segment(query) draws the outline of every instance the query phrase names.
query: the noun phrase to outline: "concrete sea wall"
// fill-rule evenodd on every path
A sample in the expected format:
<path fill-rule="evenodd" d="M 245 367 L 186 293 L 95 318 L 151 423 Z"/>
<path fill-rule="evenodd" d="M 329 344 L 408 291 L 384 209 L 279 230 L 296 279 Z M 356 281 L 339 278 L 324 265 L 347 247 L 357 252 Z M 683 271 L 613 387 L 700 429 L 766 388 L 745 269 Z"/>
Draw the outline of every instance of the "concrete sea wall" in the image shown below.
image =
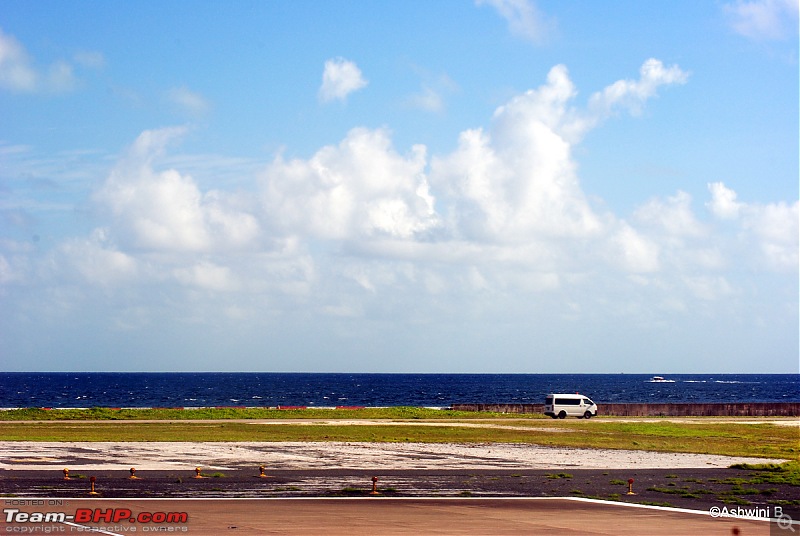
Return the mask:
<path fill-rule="evenodd" d="M 612 403 L 608 404 L 598 403 L 599 415 L 620 416 L 659 416 L 672 417 L 695 416 L 726 416 L 763 417 L 767 416 L 778 417 L 800 416 L 800 403 L 669 403 L 657 404 L 635 403 Z M 459 411 L 480 411 L 506 413 L 543 413 L 544 409 L 542 404 L 452 404 L 451 409 Z"/>

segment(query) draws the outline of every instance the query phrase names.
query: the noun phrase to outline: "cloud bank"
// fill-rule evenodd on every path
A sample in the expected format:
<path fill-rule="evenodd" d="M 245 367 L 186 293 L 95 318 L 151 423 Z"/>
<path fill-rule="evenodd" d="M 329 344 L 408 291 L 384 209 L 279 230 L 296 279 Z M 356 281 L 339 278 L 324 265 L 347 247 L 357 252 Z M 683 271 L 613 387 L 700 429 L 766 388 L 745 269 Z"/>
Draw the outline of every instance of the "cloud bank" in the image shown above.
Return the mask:
<path fill-rule="evenodd" d="M 324 332 L 334 339 L 355 337 L 351 320 L 397 329 L 397 317 L 409 326 L 437 321 L 447 333 L 447 318 L 504 319 L 511 325 L 521 321 L 605 323 L 657 326 L 672 315 L 706 310 L 712 304 L 737 310 L 741 296 L 753 291 L 737 273 L 742 270 L 795 274 L 798 264 L 798 203 L 750 204 L 720 180 L 708 183 L 709 199 L 698 205 L 685 191 L 646 200 L 630 215 L 615 214 L 582 188 L 574 153 L 587 133 L 620 114 L 636 115 L 664 89 L 688 82 L 689 74 L 652 58 L 644 62 L 637 78 L 616 81 L 591 95 L 583 107 L 576 105 L 576 89 L 564 65 L 553 66 L 542 85 L 514 97 L 496 109 L 486 126 L 462 131 L 452 152 L 432 155 L 422 144 L 398 151 L 387 128 L 354 127 L 337 143 L 318 148 L 309 158 L 276 158 L 261 169 L 249 192 L 202 188 L 187 171 L 166 164 L 170 151 L 188 131 L 183 126 L 142 131 L 91 198 L 98 223 L 89 235 L 65 240 L 39 263 L 21 245 L 5 244 L 0 255 L 0 285 L 7 290 L 32 285 L 51 297 L 47 314 L 74 314 L 88 300 L 99 300 L 110 308 L 104 321 L 117 330 L 135 330 L 159 318 L 179 319 L 186 324 L 238 330 L 279 325 L 281 318 L 300 317 L 315 327 L 330 321 Z M 360 72 L 331 74 L 329 92 L 342 98 L 359 86 Z"/>
<path fill-rule="evenodd" d="M 628 219 L 597 208 L 582 189 L 573 152 L 585 134 L 619 111 L 635 114 L 663 87 L 685 83 L 689 75 L 676 66 L 667 67 L 654 58 L 643 63 L 638 80 L 620 80 L 593 94 L 584 110 L 573 105 L 577 92 L 564 65 L 552 68 L 544 85 L 513 98 L 496 110 L 488 127 L 462 131 L 453 153 L 432 156 L 419 144 L 403 154 L 393 147 L 389 129 L 353 128 L 338 144 L 323 147 L 308 159 L 277 158 L 260 173 L 257 196 L 216 190 L 202 191 L 192 177 L 176 169 L 157 169 L 158 160 L 187 132 L 181 127 L 142 132 L 93 198 L 108 224 L 95 234 L 118 248 L 134 258 L 154 254 L 191 258 L 229 254 L 260 254 L 284 243 L 299 244 L 298 252 L 324 242 L 337 251 L 362 251 L 392 261 L 453 263 L 465 267 L 480 263 L 484 269 L 516 263 L 557 276 L 604 261 L 630 274 L 670 274 L 686 263 L 707 262 L 712 267 L 724 262 L 707 260 L 722 255 L 713 244 L 713 225 L 694 212 L 690 196 L 682 191 L 669 198 L 647 200 Z M 726 225 L 739 224 L 740 240 L 757 243 L 766 268 L 784 270 L 796 263 L 796 246 L 790 236 L 798 205 L 751 205 L 737 200 L 736 193 L 719 181 L 709 185 L 708 215 Z M 235 279 L 238 259 L 224 272 Z"/>

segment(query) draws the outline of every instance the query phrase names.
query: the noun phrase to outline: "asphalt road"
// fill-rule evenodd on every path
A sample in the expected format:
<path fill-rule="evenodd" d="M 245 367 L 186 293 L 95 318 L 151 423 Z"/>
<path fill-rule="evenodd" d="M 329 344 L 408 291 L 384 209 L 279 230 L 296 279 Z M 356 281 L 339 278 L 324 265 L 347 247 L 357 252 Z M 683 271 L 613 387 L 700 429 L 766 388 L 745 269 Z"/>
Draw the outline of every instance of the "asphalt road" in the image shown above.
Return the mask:
<path fill-rule="evenodd" d="M 71 499 L 26 503 L 24 499 L 5 499 L 4 514 L 0 529 L 4 533 L 86 533 L 119 534 L 150 532 L 201 535 L 239 534 L 328 535 L 509 535 L 532 534 L 595 536 L 686 535 L 730 535 L 749 536 L 779 534 L 777 524 L 766 521 L 726 518 L 674 510 L 606 503 L 600 504 L 574 499 L 393 499 L 378 497 L 356 499 L 150 499 Z M 73 515 L 72 520 L 28 522 L 33 512 Z"/>

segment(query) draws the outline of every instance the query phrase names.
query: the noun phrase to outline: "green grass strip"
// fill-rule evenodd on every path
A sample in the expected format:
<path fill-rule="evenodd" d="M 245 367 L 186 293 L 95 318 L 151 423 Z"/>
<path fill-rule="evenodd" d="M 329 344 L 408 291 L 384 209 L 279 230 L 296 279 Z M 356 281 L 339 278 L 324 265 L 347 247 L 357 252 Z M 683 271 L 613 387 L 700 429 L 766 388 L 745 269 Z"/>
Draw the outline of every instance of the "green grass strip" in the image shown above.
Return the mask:
<path fill-rule="evenodd" d="M 616 422 L 611 419 L 586 421 L 572 420 L 562 421 L 498 418 L 486 419 L 483 413 L 483 419 L 445 420 L 387 419 L 385 423 L 371 424 L 330 423 L 330 419 L 306 424 L 224 420 L 197 422 L 186 420 L 141 422 L 104 420 L 89 422 L 75 420 L 23 422 L 8 421 L 0 422 L 0 440 L 73 442 L 100 441 L 201 441 L 225 442 L 246 441 L 298 441 L 313 442 L 336 441 L 361 442 L 496 443 L 521 443 L 563 447 L 622 449 L 761 457 L 798 460 L 798 430 L 794 427 L 768 424 L 643 422 Z M 459 422 L 474 426 L 458 426 Z M 483 423 L 490 427 L 475 427 Z"/>
<path fill-rule="evenodd" d="M 176 420 L 269 419 L 469 419 L 506 418 L 508 414 L 481 412 L 452 411 L 417 407 L 402 407 L 339 409 L 321 409 L 317 408 L 297 409 L 251 408 L 224 407 L 218 408 L 156 408 L 148 409 L 130 408 L 126 409 L 97 407 L 82 409 L 56 409 L 28 408 L 0 411 L 0 421 L 34 420 L 39 421 L 66 420 Z M 543 415 L 526 414 L 517 416 L 524 419 L 545 419 Z"/>

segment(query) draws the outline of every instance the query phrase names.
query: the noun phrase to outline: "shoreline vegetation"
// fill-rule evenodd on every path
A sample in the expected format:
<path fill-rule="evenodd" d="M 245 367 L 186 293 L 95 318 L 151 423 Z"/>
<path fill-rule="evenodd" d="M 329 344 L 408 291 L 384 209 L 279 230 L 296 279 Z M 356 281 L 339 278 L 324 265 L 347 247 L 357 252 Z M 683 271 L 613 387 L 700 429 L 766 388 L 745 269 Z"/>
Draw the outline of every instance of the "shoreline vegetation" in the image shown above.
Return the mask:
<path fill-rule="evenodd" d="M 574 419 L 554 420 L 535 414 L 512 414 L 457 411 L 414 407 L 309 409 L 227 408 L 186 408 L 121 409 L 109 408 L 68 409 L 23 408 L 0 411 L 0 439 L 8 441 L 107 442 L 125 441 L 146 442 L 282 442 L 289 441 L 320 442 L 508 443 L 529 444 L 558 447 L 618 449 L 768 458 L 790 460 L 790 465 L 799 466 L 800 434 L 797 426 L 778 426 L 763 418 L 756 422 L 743 418 L 716 420 L 699 417 L 685 418 L 677 422 L 662 418 L 629 419 L 608 417 L 585 420 Z"/>

